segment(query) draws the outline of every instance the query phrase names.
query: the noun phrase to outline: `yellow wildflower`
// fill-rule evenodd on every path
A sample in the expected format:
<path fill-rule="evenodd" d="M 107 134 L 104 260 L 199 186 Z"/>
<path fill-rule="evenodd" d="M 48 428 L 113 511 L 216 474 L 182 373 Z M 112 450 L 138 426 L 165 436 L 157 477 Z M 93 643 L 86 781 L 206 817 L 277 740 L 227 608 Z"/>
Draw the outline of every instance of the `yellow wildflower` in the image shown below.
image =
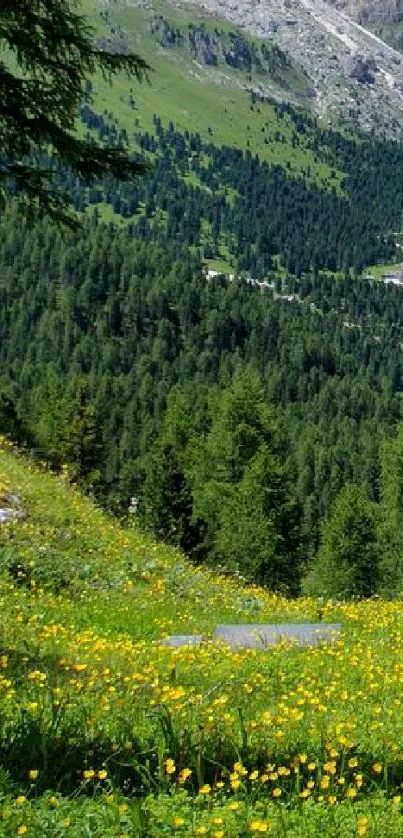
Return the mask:
<path fill-rule="evenodd" d="M 165 770 L 168 775 L 175 773 L 176 767 L 174 760 L 170 758 L 168 758 L 165 762 Z"/>
<path fill-rule="evenodd" d="M 185 822 L 183 818 L 179 816 L 178 816 L 174 818 L 174 825 L 175 827 L 179 827 L 183 826 Z"/>
<path fill-rule="evenodd" d="M 259 833 L 263 834 L 268 832 L 270 827 L 269 822 L 260 820 L 252 820 L 249 825 L 249 831 L 255 833 Z"/>

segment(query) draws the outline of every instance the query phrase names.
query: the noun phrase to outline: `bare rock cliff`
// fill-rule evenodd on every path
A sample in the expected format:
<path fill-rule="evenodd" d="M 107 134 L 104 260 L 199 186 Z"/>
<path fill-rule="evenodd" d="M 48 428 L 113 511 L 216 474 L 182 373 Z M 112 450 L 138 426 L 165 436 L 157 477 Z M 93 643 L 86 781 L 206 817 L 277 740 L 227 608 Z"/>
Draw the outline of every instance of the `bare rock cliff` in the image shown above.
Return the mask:
<path fill-rule="evenodd" d="M 403 21 L 403 0 L 327 0 L 328 3 L 345 12 L 362 25 L 372 25 L 388 23 L 398 23 Z"/>

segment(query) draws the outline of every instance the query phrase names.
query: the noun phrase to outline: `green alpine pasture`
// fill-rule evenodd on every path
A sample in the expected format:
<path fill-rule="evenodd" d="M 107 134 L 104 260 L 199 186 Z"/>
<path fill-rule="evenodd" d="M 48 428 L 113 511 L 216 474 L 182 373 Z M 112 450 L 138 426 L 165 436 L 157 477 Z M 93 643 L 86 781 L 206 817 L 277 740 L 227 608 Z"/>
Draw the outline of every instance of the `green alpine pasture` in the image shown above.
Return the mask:
<path fill-rule="evenodd" d="M 191 566 L 181 555 L 143 535 L 130 514 L 123 523 L 110 518 L 69 484 L 67 468 L 58 476 L 18 455 L 4 440 L 0 454 L 0 506 L 14 505 L 25 517 L 0 525 L 0 602 L 2 614 L 0 650 L 0 836 L 99 836 L 206 836 L 226 838 L 264 834 L 292 838 L 351 838 L 357 836 L 399 837 L 402 833 L 403 734 L 402 709 L 403 601 L 372 600 L 346 604 L 308 598 L 291 600 Z M 218 622 L 293 622 L 340 620 L 345 630 L 337 643 L 303 650 L 282 645 L 263 651 L 233 650 L 208 640 Z M 172 633 L 203 633 L 207 639 L 200 648 L 169 648 L 160 641 Z"/>

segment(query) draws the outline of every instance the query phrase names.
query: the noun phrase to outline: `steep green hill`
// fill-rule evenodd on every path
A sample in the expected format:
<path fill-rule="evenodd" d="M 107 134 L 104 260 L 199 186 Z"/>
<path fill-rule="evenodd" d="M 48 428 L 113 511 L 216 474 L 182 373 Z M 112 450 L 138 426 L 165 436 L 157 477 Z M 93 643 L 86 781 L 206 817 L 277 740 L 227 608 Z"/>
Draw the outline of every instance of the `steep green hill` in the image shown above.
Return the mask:
<path fill-rule="evenodd" d="M 0 526 L 0 834 L 6 838 L 20 834 L 36 838 L 138 836 L 153 838 L 207 835 L 213 838 L 242 838 L 261 833 L 292 838 L 350 838 L 372 834 L 382 838 L 397 838 L 402 834 L 401 785 L 403 778 L 403 736 L 401 706 L 403 604 L 374 601 L 346 605 L 306 599 L 293 601 L 190 567 L 179 553 L 149 540 L 134 524 L 120 525 L 71 488 L 65 478 L 57 478 L 17 456 L 3 441 L 0 453 L 0 492 L 2 509 L 12 506 L 26 516 Z M 303 651 L 282 645 L 263 651 L 234 650 L 207 641 L 199 648 L 169 648 L 159 642 L 170 632 L 202 632 L 208 637 L 218 623 L 341 620 L 345 633 L 337 644 Z"/>

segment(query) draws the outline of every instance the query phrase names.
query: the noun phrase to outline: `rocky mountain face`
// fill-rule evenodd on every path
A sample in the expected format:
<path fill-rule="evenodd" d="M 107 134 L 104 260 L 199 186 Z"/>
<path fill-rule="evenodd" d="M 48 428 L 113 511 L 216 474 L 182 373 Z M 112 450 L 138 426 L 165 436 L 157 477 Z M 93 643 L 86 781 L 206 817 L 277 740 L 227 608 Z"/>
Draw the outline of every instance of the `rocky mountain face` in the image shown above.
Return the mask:
<path fill-rule="evenodd" d="M 391 45 L 403 52 L 403 0 L 325 0 L 331 5 L 344 12 L 357 22 L 373 32 Z"/>
<path fill-rule="evenodd" d="M 372 26 L 379 24 L 392 23 L 397 23 L 403 21 L 403 0 L 327 0 L 328 3 L 345 12 L 360 24 Z"/>
<path fill-rule="evenodd" d="M 390 136 L 401 136 L 403 123 L 403 55 L 361 24 L 370 19 L 374 22 L 378 13 L 385 19 L 386 14 L 398 16 L 402 14 L 403 0 L 305 0 L 197 0 L 167 0 L 167 7 L 175 7 L 176 11 L 184 10 L 189 17 L 192 8 L 213 19 L 225 20 L 242 30 L 278 47 L 296 67 L 302 70 L 310 80 L 312 93 L 312 106 L 320 116 L 335 122 L 340 118 L 363 130 L 372 130 Z M 150 7 L 150 0 L 127 0 L 130 4 Z"/>

